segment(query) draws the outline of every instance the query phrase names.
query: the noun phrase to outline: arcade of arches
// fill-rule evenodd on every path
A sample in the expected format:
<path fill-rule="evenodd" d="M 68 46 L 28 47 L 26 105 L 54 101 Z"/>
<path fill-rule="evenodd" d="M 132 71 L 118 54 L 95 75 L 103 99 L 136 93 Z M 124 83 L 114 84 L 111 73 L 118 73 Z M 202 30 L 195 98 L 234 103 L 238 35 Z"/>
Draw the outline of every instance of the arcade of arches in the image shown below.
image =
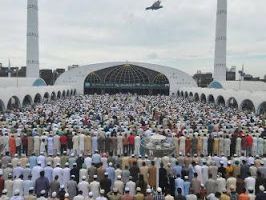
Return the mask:
<path fill-rule="evenodd" d="M 101 94 L 106 93 L 110 94 L 123 93 L 132 93 L 142 95 L 158 95 L 156 94 L 165 95 L 169 95 L 169 87 L 170 89 L 169 81 L 166 76 L 158 72 L 143 67 L 132 65 L 127 64 L 125 65 L 121 65 L 107 68 L 90 73 L 86 78 L 84 84 L 84 94 Z"/>
<path fill-rule="evenodd" d="M 203 92 L 202 94 L 189 92 L 189 93 L 186 91 L 178 90 L 176 95 L 185 98 L 189 98 L 193 101 L 199 101 L 203 103 L 207 103 L 214 104 L 221 106 L 225 106 L 237 109 L 239 109 L 245 112 L 254 112 L 261 115 L 265 115 L 265 119 L 266 117 L 266 101 L 263 102 L 256 108 L 253 102 L 249 99 L 245 99 L 240 102 L 237 101 L 236 98 L 232 97 L 226 99 L 222 96 L 220 95 L 216 98 L 211 94 L 210 94 L 206 96 Z"/>

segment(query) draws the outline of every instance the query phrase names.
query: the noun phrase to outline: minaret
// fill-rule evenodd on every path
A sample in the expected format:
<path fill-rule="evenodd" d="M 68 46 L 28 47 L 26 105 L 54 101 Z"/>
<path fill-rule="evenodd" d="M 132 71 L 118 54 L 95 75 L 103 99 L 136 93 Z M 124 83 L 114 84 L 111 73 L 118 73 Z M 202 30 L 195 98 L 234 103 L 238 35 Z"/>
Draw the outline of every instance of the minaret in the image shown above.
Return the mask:
<path fill-rule="evenodd" d="M 217 7 L 216 24 L 216 28 L 215 49 L 214 70 L 214 74 L 213 76 L 214 80 L 222 81 L 226 81 L 226 59 L 227 39 L 227 0 L 217 0 Z"/>
<path fill-rule="evenodd" d="M 27 67 L 26 73 L 26 77 L 37 78 L 39 78 L 39 44 L 38 23 L 38 0 L 28 0 L 27 3 L 27 59 L 26 63 Z"/>
<path fill-rule="evenodd" d="M 11 75 L 11 63 L 9 58 L 8 63 L 8 76 L 10 79 Z"/>

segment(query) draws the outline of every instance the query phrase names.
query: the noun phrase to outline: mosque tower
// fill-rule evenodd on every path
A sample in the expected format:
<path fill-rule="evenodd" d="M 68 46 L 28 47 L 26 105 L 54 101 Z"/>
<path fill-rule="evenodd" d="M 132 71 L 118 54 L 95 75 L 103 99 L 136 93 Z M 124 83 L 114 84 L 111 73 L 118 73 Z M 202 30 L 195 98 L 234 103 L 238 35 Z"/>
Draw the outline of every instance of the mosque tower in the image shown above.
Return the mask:
<path fill-rule="evenodd" d="M 39 43 L 38 22 L 38 0 L 27 0 L 27 55 L 27 59 L 26 63 L 27 67 L 26 73 L 26 77 L 31 78 L 39 78 Z"/>
<path fill-rule="evenodd" d="M 215 45 L 215 49 L 214 70 L 214 74 L 213 76 L 214 80 L 221 81 L 226 81 L 226 59 L 227 39 L 227 0 L 217 0 L 217 5 L 216 26 L 216 30 Z"/>

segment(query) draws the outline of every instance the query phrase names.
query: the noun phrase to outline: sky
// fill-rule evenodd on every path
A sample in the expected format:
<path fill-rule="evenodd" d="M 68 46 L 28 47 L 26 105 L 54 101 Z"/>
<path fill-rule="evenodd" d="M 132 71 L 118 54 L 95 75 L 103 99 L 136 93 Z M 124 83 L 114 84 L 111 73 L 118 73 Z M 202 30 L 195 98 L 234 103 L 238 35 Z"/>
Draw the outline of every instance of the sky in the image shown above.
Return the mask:
<path fill-rule="evenodd" d="M 145 7 L 150 6 L 155 0 L 39 0 L 39 22 L 40 68 L 64 68 L 73 64 L 83 65 L 101 62 L 114 61 L 134 61 L 151 63 L 174 67 L 192 75 L 198 70 L 205 72 L 213 72 L 215 38 L 216 0 L 162 0 L 163 9 L 156 11 L 145 11 Z M 246 73 L 262 77 L 266 74 L 266 0 L 228 0 L 227 67 L 236 66 L 239 71 L 244 64 Z M 7 65 L 9 57 L 13 66 L 25 66 L 26 58 L 26 0 L 0 0 L 0 63 Z"/>

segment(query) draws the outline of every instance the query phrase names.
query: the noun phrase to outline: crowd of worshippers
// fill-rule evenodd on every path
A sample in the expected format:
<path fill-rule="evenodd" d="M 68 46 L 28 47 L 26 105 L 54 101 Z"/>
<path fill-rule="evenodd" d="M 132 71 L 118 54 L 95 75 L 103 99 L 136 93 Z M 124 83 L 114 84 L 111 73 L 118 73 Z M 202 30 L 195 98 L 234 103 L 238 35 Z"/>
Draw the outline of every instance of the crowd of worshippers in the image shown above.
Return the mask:
<path fill-rule="evenodd" d="M 0 185 L 1 199 L 10 199 L 14 200 L 27 199 L 73 199 L 77 200 L 86 199 L 102 200 L 106 199 L 115 200 L 173 200 L 193 199 L 225 200 L 229 199 L 236 200 L 265 200 L 266 174 L 266 144 L 265 119 L 261 116 L 232 109 L 192 101 L 172 96 L 142 96 L 117 94 L 119 95 L 102 95 L 80 96 L 5 112 L 0 115 L 0 140 L 1 160 Z M 157 158 L 147 156 L 142 144 L 142 139 L 155 134 L 160 134 L 172 139 L 176 147 L 174 155 Z"/>

